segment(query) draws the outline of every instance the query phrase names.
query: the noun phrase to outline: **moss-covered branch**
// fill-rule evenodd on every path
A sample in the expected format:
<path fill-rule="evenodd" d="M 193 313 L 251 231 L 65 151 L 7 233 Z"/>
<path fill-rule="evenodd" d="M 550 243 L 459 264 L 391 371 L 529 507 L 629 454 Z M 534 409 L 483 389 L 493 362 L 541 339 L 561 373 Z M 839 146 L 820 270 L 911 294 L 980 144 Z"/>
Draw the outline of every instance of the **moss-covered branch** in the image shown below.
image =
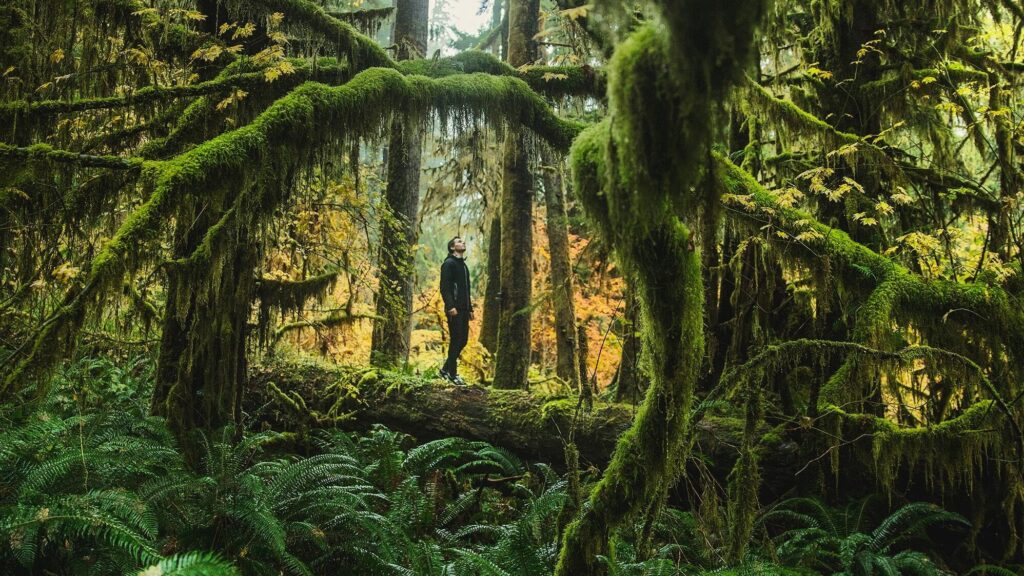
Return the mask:
<path fill-rule="evenodd" d="M 272 350 L 285 335 L 291 332 L 308 328 L 312 328 L 316 330 L 330 329 L 335 327 L 348 325 L 359 320 L 380 320 L 381 316 L 374 314 L 350 313 L 343 310 L 333 312 L 324 316 L 307 320 L 299 320 L 283 323 L 275 329 L 267 345 L 268 349 Z"/>
<path fill-rule="evenodd" d="M 407 74 L 414 74 L 432 77 L 440 77 L 454 74 L 483 72 L 494 75 L 517 77 L 525 81 L 536 91 L 555 97 L 572 95 L 583 96 L 604 97 L 606 90 L 606 80 L 604 72 L 587 66 L 530 66 L 523 70 L 518 70 L 490 53 L 478 50 L 469 50 L 450 57 L 438 59 L 420 59 L 403 61 L 398 64 L 400 70 Z"/>
<path fill-rule="evenodd" d="M 13 146 L 0 142 L 0 159 L 20 162 L 45 161 L 68 164 L 84 167 L 113 169 L 114 170 L 139 170 L 145 162 L 142 158 L 127 158 L 110 155 L 91 155 L 56 149 L 46 144 L 37 144 L 26 147 Z"/>
<path fill-rule="evenodd" d="M 853 159 L 861 158 L 875 169 L 879 169 L 888 175 L 897 179 L 905 179 L 899 166 L 883 149 L 859 135 L 838 130 L 827 122 L 804 110 L 792 102 L 775 96 L 757 82 L 749 81 L 746 93 L 745 106 L 751 115 L 767 117 L 778 122 L 783 127 L 799 134 L 812 135 L 820 139 L 823 145 L 832 150 L 845 146 L 842 157 Z"/>
<path fill-rule="evenodd" d="M 196 84 L 164 87 L 154 86 L 147 86 L 129 95 L 91 98 L 68 101 L 61 100 L 25 101 L 17 101 L 0 104 L 0 122 L 11 122 L 18 118 L 41 118 L 49 115 L 134 106 L 185 98 L 191 98 L 210 94 L 223 93 L 236 88 L 249 88 L 267 82 L 262 72 L 251 72 L 219 78 Z"/>

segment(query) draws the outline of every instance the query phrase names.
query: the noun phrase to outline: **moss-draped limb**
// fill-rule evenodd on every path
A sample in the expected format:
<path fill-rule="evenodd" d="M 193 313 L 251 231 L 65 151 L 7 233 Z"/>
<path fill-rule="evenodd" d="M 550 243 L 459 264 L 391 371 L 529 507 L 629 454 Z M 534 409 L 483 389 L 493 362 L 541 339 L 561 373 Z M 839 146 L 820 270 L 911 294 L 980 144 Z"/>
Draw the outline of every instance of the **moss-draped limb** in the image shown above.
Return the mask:
<path fill-rule="evenodd" d="M 275 328 L 266 345 L 268 350 L 273 350 L 281 339 L 290 332 L 307 328 L 318 330 L 348 325 L 359 320 L 371 320 L 378 321 L 382 318 L 376 314 L 360 313 L 348 313 L 343 310 L 333 312 L 318 318 L 307 320 L 298 320 L 284 323 Z"/>
<path fill-rule="evenodd" d="M 261 174 L 262 166 L 278 166 L 284 174 L 302 162 L 312 150 L 324 144 L 366 136 L 378 137 L 395 112 L 424 120 L 434 110 L 441 118 L 441 126 L 463 126 L 478 118 L 492 122 L 526 126 L 558 148 L 566 149 L 582 125 L 556 117 L 543 99 L 519 79 L 476 74 L 433 79 L 416 76 L 405 76 L 393 69 L 374 68 L 361 73 L 342 86 L 335 87 L 309 82 L 277 101 L 250 124 L 217 137 L 166 162 L 144 164 L 143 177 L 153 188 L 148 200 L 130 214 L 90 263 L 87 288 L 71 302 L 72 311 L 59 310 L 46 322 L 79 314 L 86 300 L 95 299 L 119 283 L 120 278 L 161 229 L 183 195 L 224 192 L 233 197 Z M 49 361 L 37 366 L 37 354 L 31 353 L 5 379 L 4 388 L 9 390 L 15 382 L 21 381 L 27 370 L 48 366 Z M 40 348 L 44 333 L 39 333 L 35 349 Z M 262 205 L 261 210 L 272 210 L 274 205 Z"/>
<path fill-rule="evenodd" d="M 553 97 L 567 96 L 569 95 L 603 97 L 606 91 L 606 79 L 603 71 L 586 66 L 529 66 L 522 70 L 518 70 L 490 53 L 479 50 L 468 50 L 453 56 L 439 59 L 419 59 L 400 62 L 397 67 L 404 73 L 434 77 L 463 73 L 483 72 L 494 75 L 517 77 L 527 82 L 534 90 Z"/>
<path fill-rule="evenodd" d="M 757 82 L 748 81 L 746 94 L 745 105 L 751 115 L 768 117 L 778 122 L 784 127 L 801 134 L 809 134 L 818 137 L 828 148 L 835 149 L 845 145 L 847 153 L 842 158 L 860 158 L 890 176 L 898 179 L 903 177 L 901 169 L 893 159 L 880 147 L 857 134 L 842 131 L 801 108 L 791 101 L 777 97 Z"/>
<path fill-rule="evenodd" d="M 126 107 L 200 96 L 225 92 L 229 90 L 243 87 L 250 88 L 266 82 L 264 74 L 260 72 L 251 72 L 221 77 L 200 83 L 174 86 L 146 86 L 129 95 L 88 98 L 72 100 L 17 101 L 0 104 L 0 122 L 11 122 L 18 118 L 28 118 L 37 119 L 52 115 L 85 111 Z"/>
<path fill-rule="evenodd" d="M 228 4 L 238 12 L 256 11 L 266 15 L 279 11 L 285 15 L 285 25 L 291 26 L 297 24 L 318 34 L 327 42 L 334 46 L 337 56 L 347 58 L 354 68 L 359 69 L 371 67 L 394 67 L 395 63 L 376 42 L 358 31 L 353 25 L 332 16 L 319 5 L 307 0 L 246 0 L 242 3 L 237 0 L 230 0 Z"/>
<path fill-rule="evenodd" d="M 219 134 L 210 127 L 218 117 L 217 105 L 221 99 L 208 95 L 197 99 L 187 106 L 166 137 L 150 140 L 138 150 L 138 155 L 148 158 L 174 156 L 189 145 Z M 350 80 L 353 74 L 351 67 L 333 58 L 320 58 L 312 60 L 298 59 L 289 60 L 295 68 L 294 72 L 284 76 L 250 93 L 242 103 L 247 107 L 253 107 L 261 111 L 271 103 L 282 97 L 306 81 L 314 81 L 332 85 L 340 85 Z M 226 80 L 231 77 L 260 71 L 251 59 L 243 58 L 229 64 L 218 75 L 216 80 Z"/>
<path fill-rule="evenodd" d="M 888 258 L 853 240 L 843 231 L 823 225 L 808 213 L 781 205 L 772 193 L 759 184 L 752 176 L 723 157 L 715 158 L 715 178 L 723 190 L 722 200 L 732 215 L 774 228 L 795 248 L 794 255 L 811 260 L 827 255 L 831 264 L 838 268 L 848 286 L 875 293 L 858 313 L 858 334 L 866 338 L 901 312 L 914 316 L 945 316 L 946 321 L 958 321 L 979 334 L 993 334 L 1001 337 L 1018 358 L 1024 358 L 1024 313 L 1018 300 L 997 285 L 981 283 L 963 283 L 946 280 L 926 280 Z"/>
<path fill-rule="evenodd" d="M 991 456 L 1005 452 L 1015 441 L 993 417 L 997 409 L 994 401 L 985 400 L 976 403 L 957 416 L 935 425 L 909 428 L 901 427 L 887 419 L 867 414 L 851 414 L 834 405 L 824 405 L 820 418 L 838 428 L 842 434 L 838 438 L 867 435 L 872 438 L 872 450 L 879 486 L 894 488 L 893 478 L 902 465 L 909 468 L 924 467 L 927 480 L 933 481 L 937 478 L 945 485 L 954 486 L 963 481 L 970 482 L 978 471 L 991 462 Z M 1013 464 L 1004 461 L 1002 465 Z"/>
<path fill-rule="evenodd" d="M 18 147 L 0 142 L 0 165 L 13 160 L 19 163 L 38 161 L 46 161 L 92 168 L 103 168 L 117 170 L 139 170 L 145 162 L 142 158 L 128 158 L 112 155 L 96 155 L 82 154 L 71 151 L 56 149 L 46 144 L 37 144 L 26 147 Z"/>
<path fill-rule="evenodd" d="M 300 311 L 311 300 L 322 300 L 329 290 L 333 288 L 338 276 L 338 271 L 331 271 L 302 280 L 292 281 L 269 278 L 262 278 L 256 281 L 256 296 L 260 303 L 260 310 L 257 324 L 260 337 L 262 341 L 266 341 L 272 311 L 276 310 L 282 313 L 290 311 Z"/>

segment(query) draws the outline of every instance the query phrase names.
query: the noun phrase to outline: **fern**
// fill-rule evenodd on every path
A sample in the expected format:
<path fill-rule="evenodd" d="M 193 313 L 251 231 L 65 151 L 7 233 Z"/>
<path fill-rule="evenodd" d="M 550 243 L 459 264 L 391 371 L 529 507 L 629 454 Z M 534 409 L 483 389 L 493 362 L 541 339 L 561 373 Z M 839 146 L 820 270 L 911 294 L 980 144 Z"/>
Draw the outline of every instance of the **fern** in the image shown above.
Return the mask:
<path fill-rule="evenodd" d="M 138 572 L 136 576 L 239 576 L 238 570 L 233 566 L 216 555 L 208 552 L 192 552 L 166 558 Z"/>

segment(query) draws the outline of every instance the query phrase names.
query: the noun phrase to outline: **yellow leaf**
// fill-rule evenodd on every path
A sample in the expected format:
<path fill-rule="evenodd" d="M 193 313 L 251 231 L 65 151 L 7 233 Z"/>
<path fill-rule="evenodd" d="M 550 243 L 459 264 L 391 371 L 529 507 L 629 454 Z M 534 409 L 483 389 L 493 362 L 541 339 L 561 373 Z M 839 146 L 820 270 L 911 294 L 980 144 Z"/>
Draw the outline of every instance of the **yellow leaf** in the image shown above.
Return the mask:
<path fill-rule="evenodd" d="M 242 26 L 237 27 L 235 31 L 232 36 L 232 40 L 235 40 L 239 38 L 247 38 L 251 36 L 255 31 L 255 23 L 249 22 Z"/>
<path fill-rule="evenodd" d="M 56 64 L 60 62 L 64 59 L 65 55 L 63 49 L 59 48 L 50 53 L 49 59 L 52 64 Z"/>
<path fill-rule="evenodd" d="M 542 75 L 542 80 L 546 81 L 557 80 L 564 80 L 569 78 L 567 74 L 559 73 L 548 72 Z"/>
<path fill-rule="evenodd" d="M 284 18 L 284 14 L 280 12 L 273 12 L 268 18 L 268 28 L 273 29 L 280 25 Z"/>
<path fill-rule="evenodd" d="M 573 8 L 569 8 L 561 11 L 560 14 L 564 17 L 574 21 L 578 19 L 587 17 L 589 11 L 591 7 L 590 3 L 585 5 Z"/>

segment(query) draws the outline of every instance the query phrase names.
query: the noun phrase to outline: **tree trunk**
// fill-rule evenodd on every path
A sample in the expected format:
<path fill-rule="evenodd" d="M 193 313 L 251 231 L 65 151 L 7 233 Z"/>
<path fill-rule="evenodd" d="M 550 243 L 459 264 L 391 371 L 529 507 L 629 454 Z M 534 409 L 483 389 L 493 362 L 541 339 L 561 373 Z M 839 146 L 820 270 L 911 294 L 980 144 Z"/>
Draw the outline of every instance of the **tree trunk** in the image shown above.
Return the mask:
<path fill-rule="evenodd" d="M 408 361 L 411 334 L 414 279 L 413 247 L 418 241 L 417 226 L 422 138 L 418 126 L 403 119 L 396 118 L 392 123 L 388 157 L 388 181 L 385 194 L 384 215 L 381 222 L 380 283 L 376 301 L 376 313 L 382 319 L 375 323 L 371 344 L 371 362 L 380 365 L 399 365 Z M 423 57 L 427 48 L 428 0 L 396 0 L 396 12 L 393 38 L 399 60 Z"/>
<path fill-rule="evenodd" d="M 623 342 L 620 363 L 616 374 L 615 401 L 633 404 L 637 404 L 642 400 L 646 386 L 642 381 L 639 362 L 641 350 L 641 344 L 639 336 L 639 305 L 631 289 L 627 288 L 624 296 L 625 302 L 625 313 L 622 322 L 622 336 Z"/>
<path fill-rule="evenodd" d="M 245 229 L 238 229 L 223 256 L 213 257 L 211 261 L 172 267 L 168 275 L 167 297 L 151 412 L 167 419 L 169 426 L 179 439 L 187 457 L 193 454 L 191 433 L 197 430 L 209 430 L 237 422 L 240 416 L 242 396 L 247 376 L 246 348 L 249 322 L 255 291 L 255 274 L 259 255 Z M 197 217 L 179 217 L 178 237 L 183 238 L 174 254 L 179 258 L 187 258 L 196 251 L 210 226 L 216 223 L 211 215 Z M 193 212 L 186 208 L 182 214 Z"/>
<path fill-rule="evenodd" d="M 493 354 L 497 352 L 497 340 L 498 326 L 501 309 L 501 280 L 500 276 L 501 250 L 501 215 L 499 206 L 490 223 L 488 238 L 487 261 L 487 280 L 484 298 L 481 331 L 479 339 L 482 346 Z"/>
<path fill-rule="evenodd" d="M 567 218 L 564 197 L 562 173 L 562 163 L 554 158 L 546 148 L 542 153 L 544 193 L 547 215 L 547 234 L 551 263 L 551 274 L 550 279 L 554 311 L 557 353 L 556 374 L 571 385 L 573 389 L 580 389 L 577 338 L 576 316 L 574 305 L 574 282 L 569 255 Z"/>
<path fill-rule="evenodd" d="M 533 179 L 529 169 L 529 148 L 524 134 L 517 130 L 507 133 L 503 154 L 503 179 L 501 195 L 501 309 L 498 332 L 494 387 L 510 389 L 526 387 L 531 354 L 532 239 Z M 535 45 L 532 39 L 536 35 L 539 0 L 513 0 L 508 8 L 510 23 L 508 61 L 514 68 L 535 61 Z"/>

